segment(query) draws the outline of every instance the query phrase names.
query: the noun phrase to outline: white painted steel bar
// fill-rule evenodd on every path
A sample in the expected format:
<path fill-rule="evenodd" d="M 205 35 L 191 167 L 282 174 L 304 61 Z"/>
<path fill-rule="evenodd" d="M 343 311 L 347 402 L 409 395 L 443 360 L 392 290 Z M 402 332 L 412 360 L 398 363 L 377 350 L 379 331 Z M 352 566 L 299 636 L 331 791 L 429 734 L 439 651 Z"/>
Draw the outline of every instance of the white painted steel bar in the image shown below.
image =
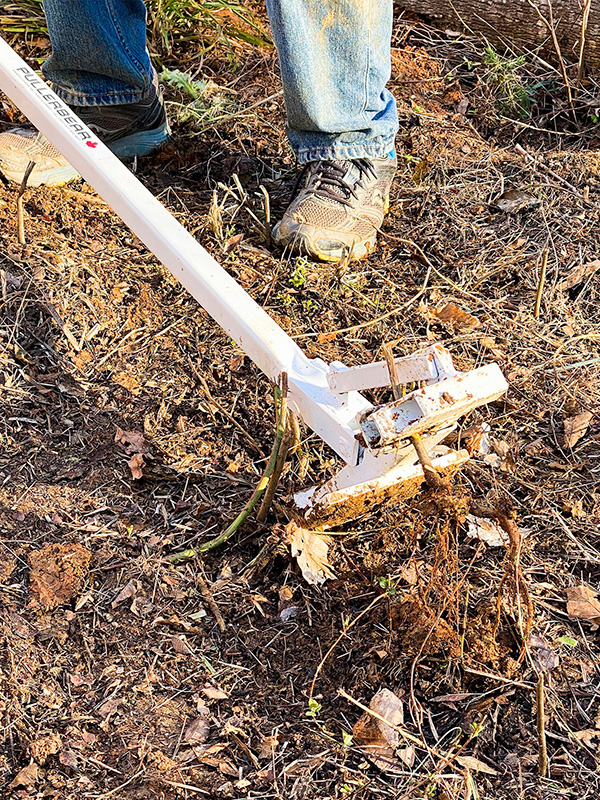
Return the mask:
<path fill-rule="evenodd" d="M 423 351 L 394 359 L 399 384 L 405 383 L 427 381 L 436 381 L 456 374 L 450 353 L 440 344 L 435 344 Z M 335 362 L 331 364 L 328 376 L 328 384 L 332 391 L 339 393 L 390 386 L 390 377 L 387 362 L 380 361 L 358 366 L 350 367 Z"/>
<path fill-rule="evenodd" d="M 361 427 L 368 445 L 372 447 L 380 447 L 390 445 L 397 447 L 398 440 L 416 434 L 424 434 L 455 422 L 479 406 L 496 400 L 506 392 L 508 385 L 497 363 L 491 363 L 473 370 L 443 379 L 421 389 L 415 390 L 404 398 L 377 408 L 361 421 Z"/>
<path fill-rule="evenodd" d="M 369 402 L 356 392 L 340 397 L 331 391 L 327 382 L 328 367 L 321 359 L 309 359 L 296 344 L 276 323 L 208 253 L 73 112 L 0 37 L 0 87 L 37 128 L 42 131 L 72 165 L 270 379 L 276 382 L 282 370 L 288 373 L 290 407 L 350 465 L 358 462 L 360 447 L 354 436 L 358 430 L 357 416 L 371 407 Z"/>

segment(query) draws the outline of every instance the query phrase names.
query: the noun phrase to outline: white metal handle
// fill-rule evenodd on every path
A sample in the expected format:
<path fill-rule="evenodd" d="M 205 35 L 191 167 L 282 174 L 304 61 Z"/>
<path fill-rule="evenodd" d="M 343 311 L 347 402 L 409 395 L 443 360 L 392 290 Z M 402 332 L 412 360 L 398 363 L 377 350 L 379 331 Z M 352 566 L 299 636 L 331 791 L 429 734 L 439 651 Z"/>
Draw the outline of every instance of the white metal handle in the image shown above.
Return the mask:
<path fill-rule="evenodd" d="M 0 36 L 0 87 L 32 122 L 57 148 L 118 215 L 271 380 L 276 381 L 283 370 L 288 373 L 290 407 L 349 464 L 357 464 L 360 449 L 355 437 L 358 430 L 357 416 L 372 407 L 368 401 L 355 391 L 341 398 L 331 391 L 327 382 L 328 366 L 319 359 L 309 359 L 298 346 L 189 233 L 49 87 Z"/>

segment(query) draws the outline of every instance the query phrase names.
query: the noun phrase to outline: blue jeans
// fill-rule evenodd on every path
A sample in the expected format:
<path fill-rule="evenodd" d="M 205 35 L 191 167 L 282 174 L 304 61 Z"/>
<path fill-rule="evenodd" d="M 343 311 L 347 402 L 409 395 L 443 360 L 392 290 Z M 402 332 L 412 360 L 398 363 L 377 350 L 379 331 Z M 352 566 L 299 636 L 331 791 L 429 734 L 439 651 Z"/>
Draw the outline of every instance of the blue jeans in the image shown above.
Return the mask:
<path fill-rule="evenodd" d="M 300 163 L 323 159 L 379 158 L 392 153 L 398 125 L 395 101 L 385 86 L 390 76 L 390 48 L 393 0 L 267 0 L 267 8 L 279 56 L 288 121 L 288 137 Z M 146 9 L 142 0 L 43 0 L 52 46 L 52 54 L 43 67 L 44 74 L 64 101 L 73 106 L 121 104 L 139 102 L 150 92 L 152 70 L 146 47 Z"/>

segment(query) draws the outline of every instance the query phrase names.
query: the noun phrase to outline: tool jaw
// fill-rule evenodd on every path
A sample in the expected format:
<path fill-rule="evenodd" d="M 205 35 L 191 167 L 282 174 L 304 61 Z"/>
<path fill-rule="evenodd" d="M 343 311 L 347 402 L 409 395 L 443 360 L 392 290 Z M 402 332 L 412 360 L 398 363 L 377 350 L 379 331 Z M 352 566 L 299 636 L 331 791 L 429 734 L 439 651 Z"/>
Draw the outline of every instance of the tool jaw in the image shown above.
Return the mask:
<path fill-rule="evenodd" d="M 294 501 L 305 522 L 330 526 L 359 517 L 387 499 L 407 499 L 417 493 L 426 479 L 411 440 L 412 436 L 419 435 L 436 471 L 443 475 L 451 475 L 470 457 L 466 450 L 453 450 L 441 444 L 456 427 L 459 418 L 480 406 L 496 400 L 504 394 L 508 387 L 501 370 L 493 363 L 468 372 L 458 372 L 454 369 L 450 353 L 440 345 L 435 345 L 427 350 L 395 361 L 395 368 L 400 381 L 419 382 L 420 386 L 394 401 L 365 411 L 358 420 L 360 431 L 356 437 L 361 443 L 357 464 L 349 464 L 324 484 L 295 494 Z M 370 379 L 381 381 L 381 363 L 345 370 L 335 364 L 332 371 L 335 377 L 328 385 L 338 387 L 367 388 L 364 383 L 369 368 Z M 337 377 L 344 375 L 343 383 Z"/>

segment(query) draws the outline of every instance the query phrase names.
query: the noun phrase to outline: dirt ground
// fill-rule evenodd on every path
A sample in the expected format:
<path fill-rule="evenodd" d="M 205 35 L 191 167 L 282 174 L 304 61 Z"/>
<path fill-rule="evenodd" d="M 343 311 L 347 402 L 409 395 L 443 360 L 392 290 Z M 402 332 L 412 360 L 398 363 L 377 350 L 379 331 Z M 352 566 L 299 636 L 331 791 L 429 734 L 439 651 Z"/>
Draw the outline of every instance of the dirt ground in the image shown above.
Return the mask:
<path fill-rule="evenodd" d="M 399 171 L 378 251 L 365 262 L 327 267 L 272 250 L 265 244 L 261 184 L 270 193 L 274 220 L 284 208 L 296 171 L 288 146 L 274 49 L 219 43 L 203 56 L 182 45 L 176 57 L 157 50 L 159 62 L 209 81 L 203 103 L 189 116 L 190 99 L 170 84 L 166 95 L 173 120 L 173 141 L 137 166 L 140 179 L 310 355 L 354 365 L 382 358 L 382 343 L 396 340 L 399 355 L 442 341 L 463 370 L 496 360 L 511 385 L 506 397 L 470 415 L 460 430 L 474 457 L 454 479 L 454 498 L 499 509 L 516 533 L 509 546 L 492 547 L 469 534 L 462 503 L 446 504 L 428 490 L 331 531 L 329 555 L 335 577 L 317 588 L 304 582 L 285 540 L 286 496 L 330 476 L 340 464 L 328 448 L 306 429 L 282 476 L 276 503 L 264 524 L 253 517 L 225 544 L 200 558 L 174 565 L 166 556 L 214 537 L 234 519 L 252 493 L 271 449 L 275 420 L 273 390 L 267 380 L 86 184 L 25 190 L 25 245 L 17 239 L 16 186 L 0 184 L 1 351 L 0 548 L 0 796 L 8 798 L 247 798 L 541 799 L 597 797 L 600 730 L 598 647 L 600 554 L 599 287 L 591 263 L 599 258 L 600 181 L 592 82 L 585 85 L 574 123 L 558 78 L 534 63 L 524 79 L 535 85 L 532 116 L 510 120 L 503 112 L 482 43 L 399 18 L 394 33 L 392 88 L 400 106 Z M 361 708 L 383 687 L 393 691 L 403 712 L 399 745 L 383 762 L 365 750 Z M 47 41 L 14 42 L 32 64 L 47 51 Z M 533 315 L 544 250 L 548 257 L 539 315 Z M 6 130 L 18 116 L 4 101 L 0 124 Z M 449 317 L 435 313 L 450 302 L 459 308 Z M 371 395 L 379 403 L 390 398 L 383 389 Z M 545 741 L 548 768 L 539 776 Z"/>

